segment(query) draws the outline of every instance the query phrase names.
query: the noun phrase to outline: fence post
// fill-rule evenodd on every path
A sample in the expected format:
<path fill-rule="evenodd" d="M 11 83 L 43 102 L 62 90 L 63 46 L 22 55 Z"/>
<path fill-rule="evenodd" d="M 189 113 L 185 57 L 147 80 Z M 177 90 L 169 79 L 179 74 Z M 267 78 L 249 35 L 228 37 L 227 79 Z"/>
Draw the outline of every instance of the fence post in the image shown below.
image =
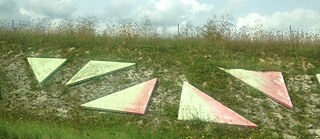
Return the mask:
<path fill-rule="evenodd" d="M 177 27 L 178 27 L 178 38 L 180 36 L 180 32 L 179 23 Z"/>
<path fill-rule="evenodd" d="M 290 24 L 289 26 L 289 31 L 290 39 L 292 39 L 292 28 Z"/>
<path fill-rule="evenodd" d="M 14 30 L 15 29 L 14 24 L 14 20 L 12 20 L 12 30 Z"/>
<path fill-rule="evenodd" d="M 289 25 L 289 39 L 291 40 L 289 40 L 291 43 L 292 46 L 294 44 L 293 39 L 292 27 L 293 26 Z"/>
<path fill-rule="evenodd" d="M 156 26 L 155 29 L 154 35 L 156 38 L 157 34 L 157 30 L 158 26 Z"/>

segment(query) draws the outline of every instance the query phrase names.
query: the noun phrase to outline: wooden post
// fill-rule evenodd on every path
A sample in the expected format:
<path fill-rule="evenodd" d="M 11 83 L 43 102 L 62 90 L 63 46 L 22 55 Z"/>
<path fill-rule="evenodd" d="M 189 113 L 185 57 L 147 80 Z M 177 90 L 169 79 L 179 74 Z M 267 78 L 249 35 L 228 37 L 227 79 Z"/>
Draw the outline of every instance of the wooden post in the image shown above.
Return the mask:
<path fill-rule="evenodd" d="M 14 20 L 12 20 L 12 30 L 14 30 L 15 29 L 14 24 Z"/>
<path fill-rule="evenodd" d="M 89 20 L 88 22 L 88 26 L 89 26 L 88 30 L 88 34 L 92 35 L 91 34 L 91 24 Z"/>
<path fill-rule="evenodd" d="M 292 30 L 292 26 L 290 24 L 289 27 L 289 33 L 290 37 L 289 38 L 291 42 L 291 45 L 294 46 L 294 38 Z"/>
<path fill-rule="evenodd" d="M 156 37 L 157 35 L 157 25 L 155 28 L 154 36 Z"/>
<path fill-rule="evenodd" d="M 178 27 L 178 38 L 180 36 L 180 32 L 179 23 L 177 27 Z"/>
<path fill-rule="evenodd" d="M 289 31 L 290 39 L 292 39 L 292 28 L 290 24 L 289 26 Z"/>

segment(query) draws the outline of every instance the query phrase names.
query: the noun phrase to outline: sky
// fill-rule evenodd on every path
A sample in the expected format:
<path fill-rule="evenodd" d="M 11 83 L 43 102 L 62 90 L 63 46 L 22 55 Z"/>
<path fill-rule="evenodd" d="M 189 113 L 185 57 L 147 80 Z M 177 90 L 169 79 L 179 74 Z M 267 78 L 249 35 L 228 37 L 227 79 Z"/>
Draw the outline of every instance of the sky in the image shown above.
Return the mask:
<path fill-rule="evenodd" d="M 194 25 L 200 26 L 206 23 L 208 19 L 214 15 L 218 16 L 228 15 L 233 17 L 235 25 L 239 28 L 242 26 L 254 26 L 259 23 L 263 24 L 265 29 L 288 29 L 290 25 L 295 28 L 320 32 L 320 0 L 0 0 L 0 20 L 10 20 L 47 18 L 49 17 L 56 21 L 84 16 L 94 16 L 103 21 L 107 20 L 111 20 L 119 18 L 130 18 L 134 20 L 140 20 L 144 17 L 148 17 L 154 25 L 167 28 L 172 30 L 176 29 L 177 24 L 184 24 L 188 22 Z"/>

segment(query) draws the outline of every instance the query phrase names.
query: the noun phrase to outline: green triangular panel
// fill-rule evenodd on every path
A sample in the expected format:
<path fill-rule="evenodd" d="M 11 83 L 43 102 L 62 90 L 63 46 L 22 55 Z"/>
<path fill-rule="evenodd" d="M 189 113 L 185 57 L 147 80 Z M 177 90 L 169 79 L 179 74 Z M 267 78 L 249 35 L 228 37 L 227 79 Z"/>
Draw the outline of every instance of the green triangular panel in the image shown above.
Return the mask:
<path fill-rule="evenodd" d="M 66 59 L 52 58 L 27 58 L 28 61 L 38 81 L 41 83 L 44 81 L 58 69 L 66 62 Z"/>
<path fill-rule="evenodd" d="M 115 62 L 105 61 L 97 61 L 91 60 L 75 75 L 65 84 L 68 85 L 72 85 L 91 79 L 91 78 L 101 76 L 118 70 L 134 65 L 134 63 Z"/>
<path fill-rule="evenodd" d="M 81 105 L 81 106 L 86 108 L 99 110 L 108 111 L 112 111 L 125 112 L 137 114 L 144 115 L 146 109 L 150 98 L 153 92 L 157 79 L 156 78 L 136 85 L 120 91 L 100 98 Z"/>

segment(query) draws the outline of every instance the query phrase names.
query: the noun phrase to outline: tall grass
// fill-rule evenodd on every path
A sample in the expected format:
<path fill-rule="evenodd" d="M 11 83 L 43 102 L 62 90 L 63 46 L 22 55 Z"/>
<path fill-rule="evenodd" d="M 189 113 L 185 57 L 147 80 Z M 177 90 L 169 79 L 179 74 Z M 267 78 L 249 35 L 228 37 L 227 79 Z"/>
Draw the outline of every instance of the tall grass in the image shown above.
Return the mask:
<path fill-rule="evenodd" d="M 7 20 L 0 21 L 0 31 L 3 33 L 12 32 L 27 33 L 30 35 L 38 34 L 45 35 L 61 35 L 83 37 L 97 36 L 102 37 L 107 37 L 122 38 L 127 43 L 132 40 L 141 39 L 158 40 L 162 38 L 172 37 L 182 39 L 200 39 L 204 41 L 213 42 L 236 41 L 245 41 L 253 43 L 257 42 L 270 44 L 277 43 L 288 43 L 294 46 L 317 46 L 320 42 L 320 35 L 313 32 L 303 32 L 302 30 L 296 29 L 288 25 L 288 30 L 263 29 L 264 24 L 257 24 L 254 27 L 244 26 L 239 29 L 236 26 L 233 17 L 229 16 L 220 16 L 222 17 L 213 16 L 207 20 L 207 23 L 202 26 L 195 26 L 188 22 L 185 24 L 178 26 L 180 31 L 175 33 L 161 32 L 158 28 L 158 26 L 152 24 L 152 21 L 147 18 L 143 18 L 138 22 L 132 19 L 119 19 L 110 21 L 102 21 L 94 17 L 86 16 L 77 18 L 56 21 L 50 18 L 29 20 L 27 21 L 20 20 L 16 21 L 5 21 Z"/>

